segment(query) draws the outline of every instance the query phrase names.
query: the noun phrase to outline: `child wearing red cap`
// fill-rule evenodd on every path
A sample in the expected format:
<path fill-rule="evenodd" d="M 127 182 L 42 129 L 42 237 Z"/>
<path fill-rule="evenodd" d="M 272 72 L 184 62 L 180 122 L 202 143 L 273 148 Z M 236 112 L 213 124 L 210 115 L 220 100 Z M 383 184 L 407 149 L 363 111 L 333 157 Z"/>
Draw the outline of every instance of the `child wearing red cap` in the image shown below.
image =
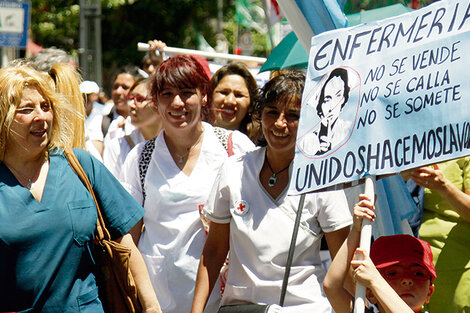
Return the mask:
<path fill-rule="evenodd" d="M 354 208 L 354 222 L 350 234 L 336 255 L 324 280 L 324 290 L 336 313 L 351 312 L 356 281 L 367 287 L 367 297 L 370 303 L 377 305 L 379 312 L 396 313 L 412 312 L 416 313 L 421 312 L 423 304 L 428 301 L 434 290 L 433 281 L 436 277 L 436 271 L 433 264 L 433 258 L 430 246 L 427 242 L 409 235 L 397 235 L 380 237 L 372 244 L 369 258 L 362 249 L 357 248 L 359 244 L 362 220 L 366 219 L 373 221 L 375 216 L 373 203 L 364 195 L 360 195 L 359 201 Z M 355 255 L 360 255 L 359 259 L 353 259 Z"/>

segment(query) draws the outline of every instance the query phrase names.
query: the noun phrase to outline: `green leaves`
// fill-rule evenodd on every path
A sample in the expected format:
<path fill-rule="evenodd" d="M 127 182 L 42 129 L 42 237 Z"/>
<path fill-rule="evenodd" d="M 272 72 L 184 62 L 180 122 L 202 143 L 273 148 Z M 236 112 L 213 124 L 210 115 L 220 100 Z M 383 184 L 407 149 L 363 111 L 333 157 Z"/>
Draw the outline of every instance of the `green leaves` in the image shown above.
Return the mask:
<path fill-rule="evenodd" d="M 77 1 L 54 1 L 32 0 L 31 28 L 33 41 L 42 46 L 49 47 L 54 46 L 65 50 L 72 53 L 78 49 L 79 15 L 79 5 L 75 3 Z"/>

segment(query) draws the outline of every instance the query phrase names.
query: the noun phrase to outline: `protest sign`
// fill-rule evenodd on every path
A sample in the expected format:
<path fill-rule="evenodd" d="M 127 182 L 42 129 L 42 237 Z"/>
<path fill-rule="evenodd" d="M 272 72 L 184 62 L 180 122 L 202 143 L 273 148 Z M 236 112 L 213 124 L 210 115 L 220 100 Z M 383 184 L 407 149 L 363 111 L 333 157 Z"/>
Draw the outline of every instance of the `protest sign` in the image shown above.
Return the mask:
<path fill-rule="evenodd" d="M 464 56 L 470 48 L 470 2 L 461 0 L 438 1 L 429 6 L 400 16 L 349 28 L 334 30 L 313 37 L 297 137 L 296 150 L 289 190 L 290 194 L 299 194 L 358 180 L 366 175 L 381 175 L 395 173 L 407 169 L 470 155 L 470 76 L 467 72 L 470 68 L 470 58 Z"/>

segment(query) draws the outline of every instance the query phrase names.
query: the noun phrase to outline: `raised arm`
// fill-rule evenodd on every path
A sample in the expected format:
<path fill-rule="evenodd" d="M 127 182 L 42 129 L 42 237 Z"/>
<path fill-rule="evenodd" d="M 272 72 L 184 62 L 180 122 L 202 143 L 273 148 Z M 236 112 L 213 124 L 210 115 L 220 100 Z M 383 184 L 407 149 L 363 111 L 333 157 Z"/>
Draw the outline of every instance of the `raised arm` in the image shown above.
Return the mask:
<path fill-rule="evenodd" d="M 166 46 L 166 44 L 162 41 L 155 39 L 153 40 L 148 41 L 149 47 L 149 52 L 148 52 L 150 59 L 152 63 L 155 67 L 159 65 L 159 64 L 163 62 L 163 50 Z M 159 50 L 159 53 L 157 54 L 156 50 Z"/>
<path fill-rule="evenodd" d="M 349 313 L 352 306 L 352 296 L 354 293 L 355 285 L 352 281 L 350 274 L 350 264 L 356 249 L 359 244 L 362 221 L 363 218 L 369 218 L 372 222 L 375 217 L 374 206 L 365 195 L 360 195 L 359 201 L 354 208 L 354 216 L 353 225 L 348 236 L 337 252 L 328 271 L 323 283 L 325 293 L 333 307 L 336 313 Z"/>
<path fill-rule="evenodd" d="M 438 191 L 441 195 L 454 209 L 465 221 L 470 222 L 470 189 L 466 189 L 463 191 L 459 189 L 450 181 L 445 177 L 441 170 L 436 166 L 435 168 L 423 167 L 408 171 L 407 174 L 420 186 Z"/>
<path fill-rule="evenodd" d="M 349 313 L 353 305 L 353 296 L 355 292 L 355 283 L 358 282 L 368 289 L 369 299 L 373 304 L 378 303 L 382 312 L 389 313 L 412 313 L 413 311 L 399 296 L 381 275 L 368 255 L 362 249 L 357 249 L 360 239 L 362 220 L 367 219 L 374 222 L 375 216 L 375 208 L 372 202 L 364 195 L 359 195 L 359 201 L 354 208 L 354 217 L 353 226 L 346 240 L 340 248 L 329 269 L 324 281 L 324 290 L 332 306 L 336 313 Z M 354 259 L 356 255 L 361 255 L 361 257 Z M 352 273 L 350 269 L 352 266 Z"/>
<path fill-rule="evenodd" d="M 200 261 L 197 276 L 195 291 L 191 313 L 202 313 L 212 290 L 219 275 L 222 266 L 227 256 L 229 248 L 230 224 L 222 224 L 211 222 L 207 240 L 204 247 Z"/>

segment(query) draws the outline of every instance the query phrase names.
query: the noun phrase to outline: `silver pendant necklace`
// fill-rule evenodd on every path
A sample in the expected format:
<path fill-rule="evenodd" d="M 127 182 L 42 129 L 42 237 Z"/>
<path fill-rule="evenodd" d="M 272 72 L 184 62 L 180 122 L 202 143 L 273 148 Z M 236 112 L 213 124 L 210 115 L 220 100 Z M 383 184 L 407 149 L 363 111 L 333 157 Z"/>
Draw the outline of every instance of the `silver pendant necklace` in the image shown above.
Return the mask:
<path fill-rule="evenodd" d="M 25 187 L 29 190 L 31 190 L 33 184 L 34 184 L 33 180 L 35 176 L 39 173 L 42 167 L 42 164 L 36 171 L 34 174 L 32 178 L 29 178 L 24 175 L 14 168 L 10 166 L 8 167 L 11 169 L 17 174 L 23 178 L 23 179 L 28 181 L 28 182 Z"/>
<path fill-rule="evenodd" d="M 26 186 L 27 189 L 30 190 L 31 190 L 33 182 L 32 184 L 32 182 L 29 178 L 28 181 L 29 181 L 28 184 Z"/>
<path fill-rule="evenodd" d="M 185 157 L 189 154 L 190 150 L 188 150 L 184 155 L 180 155 L 176 153 L 175 154 L 178 159 L 178 164 L 181 164 L 179 165 L 183 164 L 184 160 Z"/>
<path fill-rule="evenodd" d="M 284 168 L 277 172 L 274 171 L 271 166 L 267 157 L 267 153 L 266 152 L 265 157 L 268 167 L 272 173 L 268 180 L 268 186 L 270 187 L 274 187 L 277 182 L 277 175 L 286 170 L 289 168 L 290 164 Z"/>
<path fill-rule="evenodd" d="M 203 131 L 195 143 L 190 147 L 188 149 L 186 153 L 182 155 L 178 154 L 179 153 L 174 152 L 175 155 L 178 159 L 178 164 L 181 165 L 184 163 L 184 159 L 188 156 L 192 149 L 196 147 L 201 141 L 203 137 L 204 132 Z"/>

